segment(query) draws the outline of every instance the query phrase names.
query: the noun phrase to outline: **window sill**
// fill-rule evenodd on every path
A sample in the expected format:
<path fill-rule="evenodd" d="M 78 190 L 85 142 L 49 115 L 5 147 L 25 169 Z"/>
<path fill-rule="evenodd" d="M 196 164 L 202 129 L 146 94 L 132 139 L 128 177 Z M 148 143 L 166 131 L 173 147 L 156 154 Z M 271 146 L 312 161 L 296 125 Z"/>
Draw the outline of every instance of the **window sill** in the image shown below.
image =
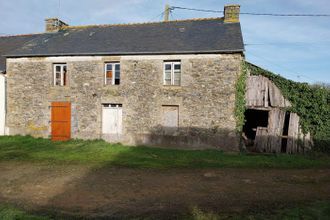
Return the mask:
<path fill-rule="evenodd" d="M 65 86 L 53 86 L 55 85 L 51 86 L 52 89 L 57 90 L 66 90 L 71 88 L 67 85 Z"/>
<path fill-rule="evenodd" d="M 183 87 L 180 85 L 163 85 L 163 88 L 168 89 L 180 89 Z"/>

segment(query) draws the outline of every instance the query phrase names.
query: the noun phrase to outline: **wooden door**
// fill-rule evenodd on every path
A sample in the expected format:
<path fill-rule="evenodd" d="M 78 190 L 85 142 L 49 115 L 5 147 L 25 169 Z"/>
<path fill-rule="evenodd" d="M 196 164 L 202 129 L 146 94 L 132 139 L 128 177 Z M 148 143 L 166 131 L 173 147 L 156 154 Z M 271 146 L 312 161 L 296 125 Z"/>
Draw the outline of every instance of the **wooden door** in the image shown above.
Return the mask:
<path fill-rule="evenodd" d="M 121 134 L 122 132 L 122 108 L 121 104 L 106 104 L 103 106 L 102 121 L 102 133 L 105 134 Z"/>
<path fill-rule="evenodd" d="M 54 141 L 62 141 L 69 140 L 71 137 L 71 103 L 69 102 L 52 102 L 51 109 L 51 139 Z"/>

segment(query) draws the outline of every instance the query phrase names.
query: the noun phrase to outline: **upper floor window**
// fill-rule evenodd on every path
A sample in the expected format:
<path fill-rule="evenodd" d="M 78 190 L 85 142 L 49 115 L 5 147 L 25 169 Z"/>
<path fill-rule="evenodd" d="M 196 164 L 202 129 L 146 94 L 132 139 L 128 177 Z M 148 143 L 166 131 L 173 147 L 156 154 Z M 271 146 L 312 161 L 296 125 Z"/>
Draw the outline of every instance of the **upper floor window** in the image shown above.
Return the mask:
<path fill-rule="evenodd" d="M 119 85 L 120 83 L 120 63 L 106 63 L 105 66 L 105 84 L 108 85 Z"/>
<path fill-rule="evenodd" d="M 181 83 L 181 62 L 179 61 L 169 61 L 167 62 L 168 61 L 164 62 L 164 85 L 174 85 L 179 86 Z"/>
<path fill-rule="evenodd" d="M 63 86 L 67 85 L 67 64 L 54 64 L 54 86 Z"/>

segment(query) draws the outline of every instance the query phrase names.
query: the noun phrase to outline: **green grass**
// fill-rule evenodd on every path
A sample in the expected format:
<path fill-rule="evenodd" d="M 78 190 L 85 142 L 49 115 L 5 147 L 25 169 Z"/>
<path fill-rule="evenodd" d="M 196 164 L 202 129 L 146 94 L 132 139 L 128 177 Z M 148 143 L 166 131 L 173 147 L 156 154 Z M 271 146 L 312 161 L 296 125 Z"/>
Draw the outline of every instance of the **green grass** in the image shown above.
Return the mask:
<path fill-rule="evenodd" d="M 43 217 L 29 214 L 26 212 L 8 205 L 0 205 L 0 219 L 3 220 L 46 220 L 51 219 L 47 217 Z"/>
<path fill-rule="evenodd" d="M 27 136 L 4 136 L 0 138 L 0 161 L 26 161 L 41 162 L 43 161 L 57 163 L 81 163 L 86 164 L 118 166 L 138 168 L 314 168 L 319 167 L 326 168 L 330 168 L 330 157 L 325 155 L 320 156 L 300 155 L 253 155 L 226 153 L 215 150 L 183 150 L 165 149 L 145 147 L 130 147 L 117 144 L 110 144 L 101 140 L 86 141 L 80 140 L 73 140 L 66 142 L 53 142 L 47 139 L 38 139 Z"/>

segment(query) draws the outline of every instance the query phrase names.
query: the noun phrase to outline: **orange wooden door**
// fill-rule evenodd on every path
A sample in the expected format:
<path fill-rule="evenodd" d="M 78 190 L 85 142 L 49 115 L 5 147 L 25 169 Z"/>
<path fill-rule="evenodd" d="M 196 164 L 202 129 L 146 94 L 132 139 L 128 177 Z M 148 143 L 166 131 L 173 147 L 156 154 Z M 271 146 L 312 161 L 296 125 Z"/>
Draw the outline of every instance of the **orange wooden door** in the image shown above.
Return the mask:
<path fill-rule="evenodd" d="M 69 102 L 52 102 L 51 107 L 51 140 L 56 141 L 62 141 L 69 140 L 71 137 L 71 103 Z"/>

